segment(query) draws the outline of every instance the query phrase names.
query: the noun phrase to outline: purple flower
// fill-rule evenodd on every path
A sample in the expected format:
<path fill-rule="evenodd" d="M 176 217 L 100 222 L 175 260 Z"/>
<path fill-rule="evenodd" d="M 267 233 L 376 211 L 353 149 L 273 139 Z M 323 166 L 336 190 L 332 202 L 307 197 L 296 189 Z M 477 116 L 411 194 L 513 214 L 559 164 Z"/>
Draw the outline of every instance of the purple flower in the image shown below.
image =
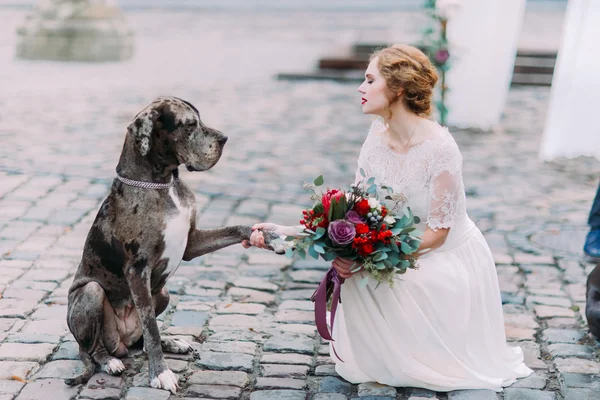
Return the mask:
<path fill-rule="evenodd" d="M 352 242 L 355 236 L 356 232 L 354 225 L 350 222 L 343 220 L 337 220 L 332 222 L 331 222 L 328 228 L 329 237 L 334 244 L 341 246 L 346 245 Z"/>
<path fill-rule="evenodd" d="M 441 49 L 437 51 L 436 52 L 434 56 L 434 60 L 437 64 L 441 65 L 445 63 L 449 58 L 450 55 L 447 49 Z"/>
<path fill-rule="evenodd" d="M 357 224 L 363 224 L 364 222 L 363 220 L 357 212 L 353 210 L 350 210 L 346 215 L 346 220 L 356 225 Z"/>

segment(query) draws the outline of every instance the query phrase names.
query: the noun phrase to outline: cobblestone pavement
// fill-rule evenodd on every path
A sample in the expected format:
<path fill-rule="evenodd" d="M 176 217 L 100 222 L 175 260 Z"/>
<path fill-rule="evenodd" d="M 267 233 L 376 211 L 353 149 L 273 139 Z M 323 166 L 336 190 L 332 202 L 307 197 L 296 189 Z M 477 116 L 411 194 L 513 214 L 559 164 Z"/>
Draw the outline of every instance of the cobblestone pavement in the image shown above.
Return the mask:
<path fill-rule="evenodd" d="M 0 101 L 0 399 L 150 399 L 199 398 L 269 400 L 419 399 L 480 400 L 492 399 L 573 400 L 598 399 L 600 391 L 599 344 L 587 335 L 584 314 L 585 277 L 592 267 L 580 255 L 587 214 L 596 188 L 600 163 L 586 158 L 540 165 L 537 154 L 549 93 L 547 88 L 515 88 L 510 92 L 504 121 L 492 134 L 453 130 L 463 153 L 469 213 L 488 239 L 495 258 L 503 297 L 507 337 L 526 351 L 526 362 L 536 373 L 498 394 L 486 391 L 459 391 L 446 394 L 408 388 L 393 388 L 374 384 L 350 385 L 336 376 L 325 344 L 316 336 L 309 297 L 327 266 L 321 262 L 293 261 L 266 252 L 234 246 L 183 264 L 168 284 L 172 302 L 160 319 L 162 334 L 181 337 L 193 343 L 199 357 L 167 355 L 169 367 L 181 376 L 183 391 L 177 396 L 148 387 L 147 364 L 140 350 L 126 359 L 127 371 L 119 378 L 97 373 L 85 386 L 69 388 L 61 380 L 76 374 L 81 366 L 65 322 L 66 296 L 90 225 L 112 179 L 127 122 L 158 93 L 174 94 L 194 102 L 208 122 L 230 136 L 223 159 L 209 173 L 181 173 L 196 193 L 201 228 L 268 220 L 294 224 L 307 202 L 301 183 L 323 172 L 330 186 L 347 184 L 353 177 L 356 157 L 370 121 L 360 114 L 354 85 L 307 82 L 298 85 L 269 78 L 279 69 L 308 63 L 343 36 L 350 37 L 358 20 L 360 35 L 384 37 L 389 33 L 373 21 L 407 20 L 405 15 L 371 15 L 371 22 L 344 15 L 333 28 L 327 26 L 328 15 L 305 15 L 314 28 L 299 39 L 287 30 L 270 42 L 264 39 L 276 27 L 299 27 L 299 21 L 266 16 L 254 25 L 237 16 L 220 14 L 195 16 L 142 13 L 129 17 L 139 37 L 137 58 L 129 63 L 100 66 L 12 62 L 10 33 L 22 13 L 0 9 L 0 19 L 11 22 L 0 29 L 0 60 L 9 66 L 0 73 L 4 86 Z M 254 40 L 263 42 L 254 56 L 247 53 Z M 200 54 L 190 57 L 194 36 L 199 42 Z M 165 24 L 161 37 L 153 29 L 159 19 Z M 249 65 L 245 69 L 234 63 L 238 54 Z M 190 62 L 211 65 L 194 70 Z M 251 41 L 245 34 L 250 30 L 256 34 Z M 222 51 L 210 53 L 224 44 Z"/>

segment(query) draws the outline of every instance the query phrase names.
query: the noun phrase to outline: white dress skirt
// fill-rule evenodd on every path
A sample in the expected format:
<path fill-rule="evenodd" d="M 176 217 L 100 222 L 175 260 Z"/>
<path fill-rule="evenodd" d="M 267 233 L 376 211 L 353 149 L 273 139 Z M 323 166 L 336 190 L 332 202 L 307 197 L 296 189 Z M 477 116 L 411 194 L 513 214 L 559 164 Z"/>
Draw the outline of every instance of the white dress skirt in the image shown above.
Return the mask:
<path fill-rule="evenodd" d="M 392 185 L 396 193 L 402 193 L 414 213 L 422 217 L 422 229 L 451 228 L 445 245 L 419 258 L 418 270 L 410 270 L 396 278 L 393 288 L 383 281 L 379 286 L 372 278 L 364 288 L 360 282 L 367 273 L 361 272 L 346 280 L 341 289 L 341 303 L 338 307 L 331 343 L 341 361 L 330 348 L 331 357 L 336 363 L 336 373 L 351 383 L 374 382 L 399 387 L 418 387 L 440 392 L 462 389 L 487 389 L 498 391 L 533 372 L 525 364 L 522 349 L 507 345 L 498 279 L 492 254 L 481 232 L 467 216 L 461 170 L 462 158 L 450 133 L 444 128 L 440 128 L 440 140 L 426 142 L 402 155 L 393 152 L 382 139 L 382 121 L 375 121 L 359 156 L 359 167 L 382 183 Z"/>

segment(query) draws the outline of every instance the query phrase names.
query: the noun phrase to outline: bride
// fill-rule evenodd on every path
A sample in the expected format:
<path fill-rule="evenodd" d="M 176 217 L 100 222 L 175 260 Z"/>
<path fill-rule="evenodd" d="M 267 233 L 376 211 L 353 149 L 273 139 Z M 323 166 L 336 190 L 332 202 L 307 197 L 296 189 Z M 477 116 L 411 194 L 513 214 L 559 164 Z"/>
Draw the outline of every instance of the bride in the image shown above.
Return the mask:
<path fill-rule="evenodd" d="M 346 279 L 341 289 L 342 302 L 338 307 L 335 326 L 332 334 L 339 359 L 331 352 L 338 374 L 349 382 L 358 383 L 373 381 L 392 386 L 424 388 L 439 392 L 463 389 L 487 389 L 498 391 L 533 372 L 523 363 L 523 353 L 519 347 L 509 347 L 506 342 L 500 292 L 492 254 L 482 234 L 467 215 L 462 177 L 462 158 L 456 143 L 447 129 L 429 120 L 433 89 L 438 79 L 434 67 L 422 51 L 407 45 L 395 45 L 374 53 L 365 74 L 365 80 L 358 89 L 362 96 L 362 112 L 379 116 L 373 123 L 359 155 L 358 169 L 401 194 L 400 206 L 410 206 L 414 214 L 421 217 L 420 229 L 423 233 L 417 270 L 410 270 L 396 279 L 392 289 L 386 283 L 378 286 L 372 278 L 366 287 L 358 285 L 366 271 L 351 272 L 352 260 L 337 258 L 332 264 L 341 276 Z M 264 223 L 255 225 L 250 241 L 242 245 L 265 247 L 261 230 L 272 230 L 282 235 L 295 235 L 301 228 Z M 357 172 L 357 181 L 363 177 Z"/>

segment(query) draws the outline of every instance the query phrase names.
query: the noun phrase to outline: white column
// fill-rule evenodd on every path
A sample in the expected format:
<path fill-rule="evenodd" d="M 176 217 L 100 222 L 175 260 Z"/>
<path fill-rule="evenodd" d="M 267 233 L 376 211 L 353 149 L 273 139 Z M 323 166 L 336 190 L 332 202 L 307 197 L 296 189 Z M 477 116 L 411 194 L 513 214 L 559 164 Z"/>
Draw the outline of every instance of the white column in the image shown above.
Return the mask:
<path fill-rule="evenodd" d="M 540 159 L 547 160 L 562 157 L 593 156 L 600 160 L 600 124 L 596 118 L 600 115 L 600 51 L 597 44 L 600 39 L 600 0 L 569 0 L 567 8 L 564 32 L 553 77 L 551 93 L 540 151 Z"/>
<path fill-rule="evenodd" d="M 463 0 L 461 7 L 454 17 L 449 20 L 447 33 L 449 42 L 452 63 L 446 77 L 449 90 L 447 97 L 448 115 L 448 125 L 487 130 L 499 122 L 503 110 L 510 85 L 525 8 L 525 0 Z"/>

